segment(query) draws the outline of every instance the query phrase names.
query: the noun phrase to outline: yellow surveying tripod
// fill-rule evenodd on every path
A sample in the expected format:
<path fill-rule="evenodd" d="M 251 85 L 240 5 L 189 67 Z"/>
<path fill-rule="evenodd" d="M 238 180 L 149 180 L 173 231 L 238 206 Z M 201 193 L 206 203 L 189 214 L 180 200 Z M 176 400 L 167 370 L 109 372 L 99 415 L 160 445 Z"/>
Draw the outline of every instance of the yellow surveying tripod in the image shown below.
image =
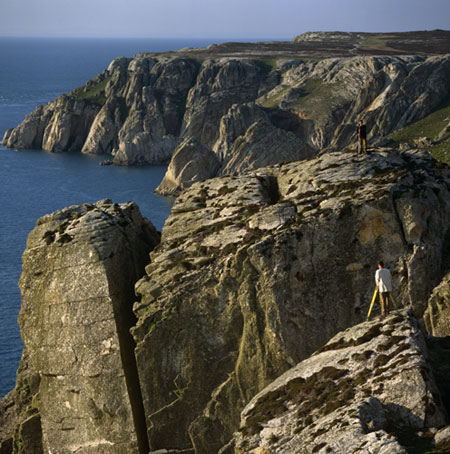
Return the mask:
<path fill-rule="evenodd" d="M 369 318 L 376 298 L 376 296 L 378 292 L 378 285 L 377 285 L 374 292 L 370 306 L 367 316 L 367 318 Z M 395 308 L 397 308 L 394 301 L 391 293 L 389 293 L 390 300 Z"/>

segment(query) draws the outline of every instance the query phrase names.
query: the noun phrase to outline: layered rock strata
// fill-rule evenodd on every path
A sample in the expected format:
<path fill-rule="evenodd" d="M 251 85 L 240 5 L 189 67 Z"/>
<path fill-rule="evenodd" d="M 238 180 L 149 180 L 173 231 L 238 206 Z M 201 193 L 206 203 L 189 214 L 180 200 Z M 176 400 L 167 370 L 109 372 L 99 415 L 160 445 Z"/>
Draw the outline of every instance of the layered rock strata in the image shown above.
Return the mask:
<path fill-rule="evenodd" d="M 423 151 L 411 150 L 406 152 L 384 149 L 365 157 L 350 153 L 330 153 L 315 159 L 266 168 L 241 176 L 218 178 L 195 184 L 178 197 L 162 232 L 162 242 L 152 253 L 146 276 L 135 285 L 140 300 L 133 306 L 139 321 L 132 332 L 136 342 L 136 355 L 151 449 L 193 450 L 197 454 L 217 452 L 228 443 L 239 424 L 240 411 L 251 398 L 281 374 L 310 355 L 337 333 L 365 319 L 374 289 L 374 273 L 377 261 L 383 259 L 392 272 L 396 305 L 410 307 L 418 317 L 422 317 L 430 293 L 448 269 L 442 252 L 448 249 L 450 210 L 450 173 Z"/>
<path fill-rule="evenodd" d="M 241 425 L 235 436 L 235 454 L 262 454 L 302 452 L 306 454 L 327 453 L 357 454 L 361 452 L 387 454 L 404 454 L 408 452 L 402 445 L 412 448 L 420 440 L 414 440 L 417 432 L 441 426 L 446 422 L 445 415 L 433 376 L 427 361 L 428 354 L 424 338 L 415 319 L 404 313 L 389 316 L 385 321 L 365 322 L 338 334 L 316 353 L 281 376 L 251 400 L 242 413 Z M 406 432 L 409 439 L 404 438 Z"/>
<path fill-rule="evenodd" d="M 200 180 L 219 175 L 241 174 L 252 169 L 311 157 L 325 148 L 340 149 L 355 141 L 355 126 L 360 118 L 367 123 L 370 138 L 379 138 L 426 116 L 448 96 L 450 83 L 450 55 L 420 56 L 363 56 L 310 59 L 280 56 L 270 60 L 259 60 L 250 56 L 238 58 L 210 56 L 200 59 L 181 51 L 167 54 L 140 54 L 132 58 L 116 58 L 105 71 L 82 87 L 44 106 L 40 106 L 17 127 L 4 133 L 3 144 L 12 148 L 41 148 L 48 151 L 80 150 L 84 153 L 111 154 L 116 165 L 162 164 L 174 159 L 167 175 L 158 191 L 164 194 L 172 194 Z"/>
<path fill-rule="evenodd" d="M 15 389 L 11 396 L 12 405 L 2 407 L 8 409 L 9 437 L 3 436 L 2 451 L 27 454 L 52 453 L 64 454 L 79 453 L 147 453 L 148 447 L 142 401 L 133 350 L 135 346 L 128 330 L 135 322 L 131 309 L 134 282 L 142 276 L 149 252 L 159 241 L 159 235 L 149 221 L 142 217 L 136 205 L 132 203 L 118 205 L 106 200 L 92 205 L 88 204 L 66 208 L 39 219 L 35 228 L 30 234 L 23 257 L 23 271 L 20 281 L 22 303 L 19 319 L 24 347 Z"/>

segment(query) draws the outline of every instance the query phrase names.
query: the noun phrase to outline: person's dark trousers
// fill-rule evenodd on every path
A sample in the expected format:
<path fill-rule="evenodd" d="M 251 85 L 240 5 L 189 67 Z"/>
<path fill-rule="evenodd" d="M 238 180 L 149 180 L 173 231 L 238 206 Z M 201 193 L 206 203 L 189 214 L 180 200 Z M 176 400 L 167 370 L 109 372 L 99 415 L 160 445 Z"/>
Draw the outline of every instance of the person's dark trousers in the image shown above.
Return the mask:
<path fill-rule="evenodd" d="M 380 300 L 381 310 L 381 314 L 383 317 L 389 314 L 388 303 L 389 305 L 389 298 L 390 292 L 380 292 Z"/>

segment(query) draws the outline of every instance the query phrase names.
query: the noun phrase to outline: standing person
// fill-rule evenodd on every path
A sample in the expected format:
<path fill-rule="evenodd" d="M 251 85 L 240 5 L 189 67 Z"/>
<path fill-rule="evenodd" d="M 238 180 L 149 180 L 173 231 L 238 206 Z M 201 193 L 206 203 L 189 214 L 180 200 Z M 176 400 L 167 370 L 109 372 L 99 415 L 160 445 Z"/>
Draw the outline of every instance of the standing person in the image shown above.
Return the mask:
<path fill-rule="evenodd" d="M 392 292 L 391 275 L 389 269 L 385 268 L 383 261 L 379 261 L 377 265 L 378 268 L 375 274 L 375 280 L 378 287 L 380 297 L 381 313 L 381 318 L 384 318 L 389 312 L 388 308 L 390 292 Z"/>
<path fill-rule="evenodd" d="M 362 122 L 364 121 L 360 120 L 358 126 L 357 130 L 358 138 L 358 153 L 362 153 L 367 154 L 367 140 L 366 125 Z"/>

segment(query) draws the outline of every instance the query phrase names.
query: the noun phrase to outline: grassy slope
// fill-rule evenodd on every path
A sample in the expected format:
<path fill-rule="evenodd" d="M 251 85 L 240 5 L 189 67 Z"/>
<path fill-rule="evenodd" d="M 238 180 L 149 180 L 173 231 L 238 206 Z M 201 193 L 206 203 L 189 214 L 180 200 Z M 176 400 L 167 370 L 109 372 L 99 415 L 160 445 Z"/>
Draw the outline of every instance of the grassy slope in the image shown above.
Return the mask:
<path fill-rule="evenodd" d="M 398 143 L 412 141 L 424 137 L 431 139 L 435 139 L 436 137 L 450 121 L 450 94 L 433 112 L 423 119 L 416 122 L 400 130 L 393 133 L 389 137 Z M 437 143 L 427 147 L 428 151 L 437 159 L 450 165 L 450 134 L 448 134 Z"/>
<path fill-rule="evenodd" d="M 78 99 L 84 99 L 89 100 L 100 105 L 104 105 L 106 101 L 105 89 L 107 84 L 111 77 L 107 77 L 96 84 L 89 86 L 90 87 L 84 86 L 79 88 L 73 91 L 72 94 L 74 96 Z"/>

